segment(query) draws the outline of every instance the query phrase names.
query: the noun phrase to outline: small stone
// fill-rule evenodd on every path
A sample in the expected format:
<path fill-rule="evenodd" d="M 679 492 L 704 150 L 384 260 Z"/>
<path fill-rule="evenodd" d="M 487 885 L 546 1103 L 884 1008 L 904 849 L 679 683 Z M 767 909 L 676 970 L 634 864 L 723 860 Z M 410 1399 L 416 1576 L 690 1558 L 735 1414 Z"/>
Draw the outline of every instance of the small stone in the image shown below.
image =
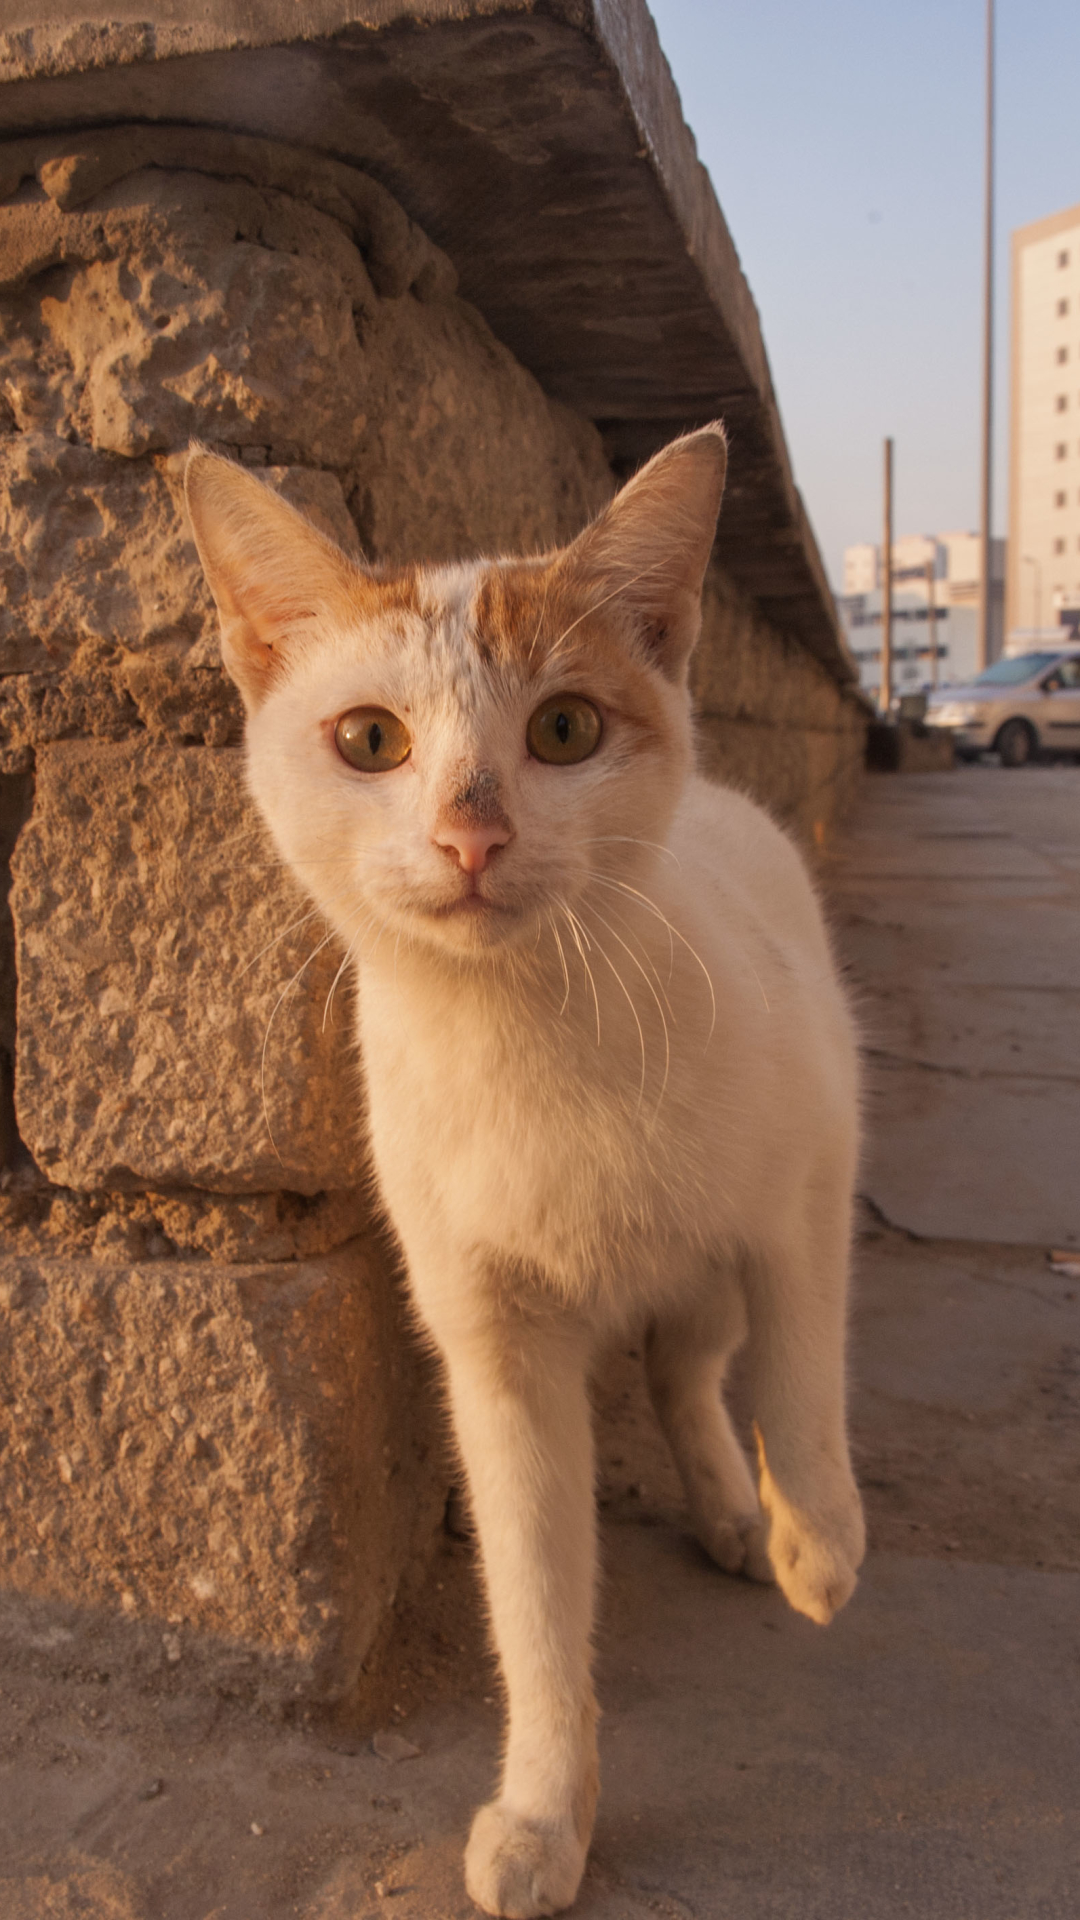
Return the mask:
<path fill-rule="evenodd" d="M 162 1643 L 167 1661 L 171 1664 L 178 1663 L 182 1656 L 182 1650 L 179 1635 L 173 1632 L 167 1632 L 162 1635 Z"/>
<path fill-rule="evenodd" d="M 411 1743 L 398 1733 L 391 1731 L 378 1731 L 373 1738 L 372 1747 L 377 1756 L 390 1763 L 396 1763 L 416 1757 L 421 1753 L 421 1749 Z"/>
<path fill-rule="evenodd" d="M 141 1791 L 138 1797 L 143 1801 L 150 1801 L 162 1795 L 164 1783 L 162 1777 L 152 1779 Z"/>
<path fill-rule="evenodd" d="M 263 1837 L 265 1833 L 265 1829 L 259 1822 L 253 1821 L 250 1824 L 250 1832 L 257 1837 Z"/>

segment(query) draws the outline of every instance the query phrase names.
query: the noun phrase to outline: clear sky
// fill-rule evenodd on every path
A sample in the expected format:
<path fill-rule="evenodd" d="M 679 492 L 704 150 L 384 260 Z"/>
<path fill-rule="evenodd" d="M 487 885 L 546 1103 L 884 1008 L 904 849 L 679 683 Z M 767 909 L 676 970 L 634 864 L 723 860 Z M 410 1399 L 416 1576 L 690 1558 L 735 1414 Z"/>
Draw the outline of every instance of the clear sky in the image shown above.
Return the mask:
<path fill-rule="evenodd" d="M 758 305 L 794 467 L 834 585 L 839 586 L 844 545 L 880 538 L 881 442 L 890 433 L 896 441 L 896 533 L 977 526 L 980 459 L 984 0 L 648 0 L 684 105 Z M 1080 0 L 997 0 L 998 85 L 996 533 L 1006 532 L 1009 232 L 1014 228 L 1080 201 Z"/>

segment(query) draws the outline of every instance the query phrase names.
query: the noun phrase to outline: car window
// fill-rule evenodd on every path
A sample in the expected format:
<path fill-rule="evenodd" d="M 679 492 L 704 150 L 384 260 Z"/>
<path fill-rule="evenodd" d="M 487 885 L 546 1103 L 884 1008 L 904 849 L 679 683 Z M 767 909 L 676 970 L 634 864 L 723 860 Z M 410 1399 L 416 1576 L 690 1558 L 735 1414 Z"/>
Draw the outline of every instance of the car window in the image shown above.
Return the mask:
<path fill-rule="evenodd" d="M 1059 680 L 1062 686 L 1067 689 L 1075 689 L 1080 688 L 1080 658 L 1066 658 L 1059 663 L 1054 677 Z"/>
<path fill-rule="evenodd" d="M 1033 678 L 1041 671 L 1054 665 L 1059 657 L 1057 653 L 1039 652 L 999 659 L 977 676 L 974 685 L 981 687 L 1008 686 L 1021 684 Z"/>

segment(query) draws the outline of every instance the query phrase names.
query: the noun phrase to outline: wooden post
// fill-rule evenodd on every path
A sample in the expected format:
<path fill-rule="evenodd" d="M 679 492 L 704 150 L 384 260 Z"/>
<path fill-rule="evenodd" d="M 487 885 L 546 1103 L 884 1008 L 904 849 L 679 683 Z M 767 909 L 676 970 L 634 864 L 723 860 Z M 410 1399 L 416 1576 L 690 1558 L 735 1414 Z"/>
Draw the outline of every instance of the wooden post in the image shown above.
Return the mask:
<path fill-rule="evenodd" d="M 926 561 L 928 637 L 931 667 L 931 685 L 936 690 L 938 683 L 938 658 L 936 629 L 935 566 L 934 560 Z"/>
<path fill-rule="evenodd" d="M 881 623 L 881 658 L 879 696 L 879 710 L 886 718 L 890 710 L 892 694 L 892 590 L 893 568 L 892 556 L 893 536 L 892 481 L 893 457 L 893 440 L 887 437 L 884 442 L 884 495 L 883 538 L 881 562 L 882 600 Z"/>

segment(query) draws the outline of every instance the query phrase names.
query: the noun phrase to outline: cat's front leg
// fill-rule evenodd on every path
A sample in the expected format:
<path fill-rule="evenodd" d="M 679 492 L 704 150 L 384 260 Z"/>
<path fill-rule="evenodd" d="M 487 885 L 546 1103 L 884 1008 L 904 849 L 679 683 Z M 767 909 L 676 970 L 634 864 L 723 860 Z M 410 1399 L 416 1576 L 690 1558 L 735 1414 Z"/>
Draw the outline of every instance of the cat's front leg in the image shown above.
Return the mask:
<path fill-rule="evenodd" d="M 761 1502 L 768 1521 L 768 1553 L 778 1584 L 793 1607 L 823 1625 L 850 1599 L 865 1550 L 865 1526 L 847 1443 L 845 1362 L 849 1216 L 845 1193 L 836 1192 L 832 1205 L 822 1203 L 786 1242 L 778 1241 L 749 1262 L 746 1275 L 750 1333 L 748 1361 L 758 1440 Z"/>
<path fill-rule="evenodd" d="M 507 1692 L 508 1723 L 500 1794 L 475 1816 L 465 1858 L 467 1892 L 486 1913 L 514 1918 L 557 1913 L 572 1904 L 580 1884 L 593 1824 L 598 1787 L 591 1649 L 595 1578 L 595 1533 L 592 1436 L 586 1385 L 588 1342 L 584 1328 L 556 1311 L 511 1306 L 437 1313 L 429 1316 L 446 1360 L 454 1427 L 466 1471 L 478 1534 L 495 1640 Z"/>

